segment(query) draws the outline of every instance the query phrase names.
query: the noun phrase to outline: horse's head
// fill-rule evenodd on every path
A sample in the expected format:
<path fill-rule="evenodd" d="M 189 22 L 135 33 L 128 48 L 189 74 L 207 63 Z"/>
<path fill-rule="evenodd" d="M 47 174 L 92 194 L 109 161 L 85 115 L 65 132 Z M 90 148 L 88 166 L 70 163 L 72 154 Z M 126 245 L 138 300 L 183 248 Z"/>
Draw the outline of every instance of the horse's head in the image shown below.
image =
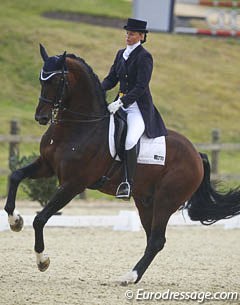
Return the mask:
<path fill-rule="evenodd" d="M 66 51 L 62 55 L 49 57 L 44 47 L 40 43 L 40 53 L 44 63 L 43 67 L 40 73 L 41 94 L 39 98 L 39 102 L 36 111 L 35 115 L 35 119 L 42 125 L 46 125 L 52 117 L 52 111 L 55 109 L 60 109 L 63 105 L 63 101 L 66 97 L 66 91 L 67 81 L 66 76 L 67 70 L 65 61 L 66 57 Z"/>
<path fill-rule="evenodd" d="M 35 118 L 40 124 L 45 125 L 51 120 L 54 122 L 81 122 L 89 120 L 93 121 L 100 120 L 108 116 L 107 105 L 104 92 L 97 76 L 89 65 L 82 59 L 72 54 L 66 54 L 66 51 L 61 55 L 49 57 L 44 47 L 40 44 L 40 53 L 44 63 L 43 67 L 40 74 L 41 92 L 38 105 L 35 114 Z"/>

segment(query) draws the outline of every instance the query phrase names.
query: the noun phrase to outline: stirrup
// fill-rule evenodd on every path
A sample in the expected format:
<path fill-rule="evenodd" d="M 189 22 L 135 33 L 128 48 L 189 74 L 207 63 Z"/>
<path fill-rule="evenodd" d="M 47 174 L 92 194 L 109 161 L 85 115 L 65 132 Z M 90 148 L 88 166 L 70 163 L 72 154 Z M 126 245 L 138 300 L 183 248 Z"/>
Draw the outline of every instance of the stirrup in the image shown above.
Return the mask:
<path fill-rule="evenodd" d="M 116 198 L 122 199 L 129 200 L 131 196 L 131 187 L 129 182 L 127 181 L 121 183 L 120 184 L 117 189 L 116 194 Z"/>

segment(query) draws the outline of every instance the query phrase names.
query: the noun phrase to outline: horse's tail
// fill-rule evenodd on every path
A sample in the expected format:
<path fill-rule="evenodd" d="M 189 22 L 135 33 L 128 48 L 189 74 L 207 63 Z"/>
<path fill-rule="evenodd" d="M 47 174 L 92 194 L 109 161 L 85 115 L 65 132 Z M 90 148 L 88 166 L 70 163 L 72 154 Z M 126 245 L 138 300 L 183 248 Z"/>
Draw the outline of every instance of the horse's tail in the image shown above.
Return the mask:
<path fill-rule="evenodd" d="M 210 225 L 214 223 L 219 220 L 224 219 L 230 218 L 240 214 L 240 188 L 233 189 L 225 193 L 221 193 L 216 191 L 212 186 L 210 180 L 210 174 L 211 170 L 208 158 L 206 154 L 200 154 L 203 162 L 204 172 L 204 177 L 201 184 L 197 190 L 188 202 L 186 206 L 190 219 L 194 221 L 200 221 L 204 225 Z"/>

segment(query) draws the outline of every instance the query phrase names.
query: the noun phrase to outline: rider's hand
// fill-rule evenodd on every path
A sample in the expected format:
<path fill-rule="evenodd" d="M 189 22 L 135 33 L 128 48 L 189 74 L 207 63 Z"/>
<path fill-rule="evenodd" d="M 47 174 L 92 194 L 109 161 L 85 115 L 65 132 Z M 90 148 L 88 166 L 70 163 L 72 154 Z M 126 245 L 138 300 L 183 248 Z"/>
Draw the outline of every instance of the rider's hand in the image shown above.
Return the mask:
<path fill-rule="evenodd" d="M 117 98 L 119 99 L 113 102 L 108 105 L 108 111 L 111 113 L 115 114 L 116 110 L 117 112 L 122 105 L 123 107 L 123 104 L 120 98 Z"/>

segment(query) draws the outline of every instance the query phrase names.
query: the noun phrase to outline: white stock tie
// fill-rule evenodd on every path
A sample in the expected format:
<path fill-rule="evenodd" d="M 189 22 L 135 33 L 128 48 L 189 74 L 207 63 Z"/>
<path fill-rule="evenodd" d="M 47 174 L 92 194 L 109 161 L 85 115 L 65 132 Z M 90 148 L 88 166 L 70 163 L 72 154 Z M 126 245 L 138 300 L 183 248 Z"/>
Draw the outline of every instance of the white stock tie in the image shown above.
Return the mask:
<path fill-rule="evenodd" d="M 140 40 L 139 42 L 133 45 L 127 45 L 127 46 L 123 53 L 123 57 L 126 61 L 127 60 L 129 56 L 133 51 L 133 50 L 141 44 Z"/>

